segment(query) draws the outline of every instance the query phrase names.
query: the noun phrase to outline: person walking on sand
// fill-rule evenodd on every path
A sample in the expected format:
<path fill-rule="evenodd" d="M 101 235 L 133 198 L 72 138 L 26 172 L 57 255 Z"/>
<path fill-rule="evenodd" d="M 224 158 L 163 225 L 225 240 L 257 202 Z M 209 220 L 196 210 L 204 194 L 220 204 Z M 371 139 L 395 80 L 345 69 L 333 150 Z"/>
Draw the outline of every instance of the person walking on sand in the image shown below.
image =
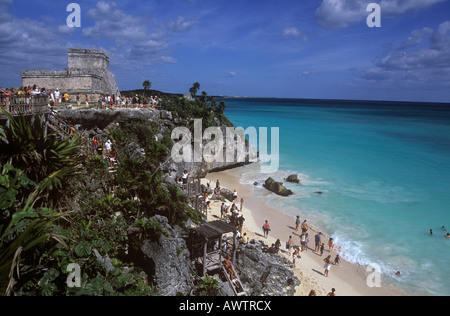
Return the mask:
<path fill-rule="evenodd" d="M 320 256 L 322 257 L 324 253 L 325 245 L 323 242 L 320 248 Z"/>
<path fill-rule="evenodd" d="M 302 224 L 301 226 L 303 234 L 304 232 L 305 234 L 308 230 L 308 227 L 307 220 L 305 220 Z"/>
<path fill-rule="evenodd" d="M 332 262 L 331 260 L 331 256 L 329 256 L 325 259 L 324 260 L 325 264 L 324 269 L 325 269 L 324 273 L 325 277 L 328 277 L 329 276 L 329 272 L 331 269 Z"/>
<path fill-rule="evenodd" d="M 267 220 L 266 219 L 264 226 L 263 224 L 263 228 L 264 238 L 266 238 L 267 240 L 270 230 L 271 232 L 270 226 Z"/>
<path fill-rule="evenodd" d="M 340 266 L 340 258 L 339 253 L 334 260 L 334 265 Z"/>
<path fill-rule="evenodd" d="M 296 230 L 298 233 L 299 229 L 301 223 L 300 218 L 300 216 L 297 216 L 296 219 L 295 224 Z"/>
<path fill-rule="evenodd" d="M 321 242 L 321 237 L 322 233 L 320 231 L 319 233 L 315 235 L 315 252 L 318 253 L 320 252 Z"/>
<path fill-rule="evenodd" d="M 300 239 L 301 251 L 303 252 L 305 250 L 306 238 L 306 234 L 304 233 L 302 233 L 301 237 L 300 235 Z"/>
<path fill-rule="evenodd" d="M 294 243 L 292 239 L 292 236 L 289 236 L 289 239 L 287 243 L 286 242 L 286 247 L 289 251 L 290 256 L 292 253 L 292 248 L 294 247 Z"/>
<path fill-rule="evenodd" d="M 329 241 L 329 245 L 328 243 L 329 247 L 329 252 L 332 253 L 334 249 L 334 242 L 333 238 L 330 238 Z"/>

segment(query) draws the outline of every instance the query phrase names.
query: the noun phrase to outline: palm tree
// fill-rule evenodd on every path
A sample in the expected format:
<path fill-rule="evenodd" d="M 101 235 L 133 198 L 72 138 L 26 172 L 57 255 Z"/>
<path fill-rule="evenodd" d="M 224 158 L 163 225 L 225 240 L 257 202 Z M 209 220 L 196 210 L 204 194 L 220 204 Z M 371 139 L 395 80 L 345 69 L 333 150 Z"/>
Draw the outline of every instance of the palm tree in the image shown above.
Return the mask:
<path fill-rule="evenodd" d="M 192 87 L 191 87 L 189 91 L 191 94 L 193 98 L 195 98 L 197 93 L 200 88 L 200 84 L 197 82 L 195 82 Z"/>
<path fill-rule="evenodd" d="M 146 96 L 146 91 L 150 89 L 152 85 L 152 82 L 148 81 L 150 80 L 146 80 L 143 82 L 144 92 L 144 96 Z"/>

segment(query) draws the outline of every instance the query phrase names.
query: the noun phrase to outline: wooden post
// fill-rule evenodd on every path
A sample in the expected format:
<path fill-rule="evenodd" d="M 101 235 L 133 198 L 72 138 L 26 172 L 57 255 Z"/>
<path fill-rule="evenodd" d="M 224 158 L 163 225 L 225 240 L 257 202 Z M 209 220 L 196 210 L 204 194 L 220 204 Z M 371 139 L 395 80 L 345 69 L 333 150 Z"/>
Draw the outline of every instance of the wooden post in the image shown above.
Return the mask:
<path fill-rule="evenodd" d="M 236 236 L 237 235 L 235 231 L 233 234 L 233 251 L 232 262 L 234 266 L 236 263 Z"/>
<path fill-rule="evenodd" d="M 208 240 L 209 239 L 205 238 L 204 248 L 203 265 L 203 278 L 206 274 L 207 270 L 207 261 L 206 263 L 207 257 L 207 248 Z"/>
<path fill-rule="evenodd" d="M 221 235 L 219 239 L 219 261 L 221 265 L 222 263 L 222 256 L 223 240 L 223 236 Z"/>

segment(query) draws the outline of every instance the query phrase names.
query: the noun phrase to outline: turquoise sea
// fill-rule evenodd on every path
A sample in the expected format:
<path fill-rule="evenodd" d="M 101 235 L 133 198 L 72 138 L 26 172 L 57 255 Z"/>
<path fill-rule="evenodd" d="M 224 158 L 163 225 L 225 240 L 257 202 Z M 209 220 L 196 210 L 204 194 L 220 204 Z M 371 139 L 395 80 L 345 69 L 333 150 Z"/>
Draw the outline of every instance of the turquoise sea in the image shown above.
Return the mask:
<path fill-rule="evenodd" d="M 280 127 L 280 169 L 270 176 L 281 182 L 288 174 L 298 173 L 303 185 L 286 184 L 295 194 L 288 198 L 274 196 L 268 199 L 269 203 L 291 216 L 299 215 L 334 237 L 343 257 L 350 262 L 364 264 L 377 263 L 383 271 L 382 281 L 396 286 L 412 295 L 450 295 L 450 239 L 444 238 L 443 226 L 450 228 L 450 105 L 409 103 L 321 100 L 275 99 L 247 98 L 235 99 L 228 98 L 226 114 L 236 127 Z M 247 172 L 242 175 L 241 183 L 253 186 L 255 181 L 261 184 L 269 176 L 249 167 Z M 268 194 L 260 185 L 255 194 Z M 403 273 L 400 277 L 394 276 L 396 271 Z"/>

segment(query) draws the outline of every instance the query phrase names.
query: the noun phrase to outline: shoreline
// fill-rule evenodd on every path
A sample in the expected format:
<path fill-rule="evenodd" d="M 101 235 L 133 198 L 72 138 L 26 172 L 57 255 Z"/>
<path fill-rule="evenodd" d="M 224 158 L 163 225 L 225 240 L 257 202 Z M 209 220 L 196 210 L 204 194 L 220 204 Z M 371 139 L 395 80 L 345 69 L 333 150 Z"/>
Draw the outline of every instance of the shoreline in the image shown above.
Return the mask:
<path fill-rule="evenodd" d="M 382 282 L 380 287 L 368 288 L 364 273 L 359 265 L 350 263 L 341 258 L 340 266 L 332 265 L 328 278 L 324 276 L 324 260 L 329 254 L 333 261 L 337 254 L 335 249 L 331 254 L 328 250 L 328 242 L 326 231 L 323 235 L 322 241 L 326 246 L 322 257 L 314 252 L 314 234 L 323 231 L 308 222 L 309 228 L 308 232 L 310 241 L 308 250 L 300 253 L 301 259 L 297 259 L 294 273 L 302 283 L 296 289 L 296 296 L 308 296 L 311 290 L 315 291 L 318 296 L 325 296 L 335 287 L 337 296 L 408 296 L 404 292 Z M 296 219 L 269 205 L 263 200 L 254 197 L 252 188 L 240 183 L 240 177 L 230 172 L 230 170 L 209 173 L 204 180 L 210 180 L 213 189 L 218 178 L 221 186 L 232 191 L 236 189 L 238 193 L 238 202 L 242 197 L 244 201 L 243 212 L 245 220 L 243 233 L 247 233 L 249 239 L 261 240 L 270 246 L 279 238 L 281 242 L 280 254 L 292 261 L 292 257 L 284 246 L 291 235 L 296 246 L 300 245 L 300 233 L 295 230 L 295 220 Z M 220 201 L 212 200 L 211 206 L 212 210 L 208 210 L 208 220 L 217 220 L 220 216 Z M 264 238 L 261 227 L 267 219 L 271 227 L 271 231 L 268 240 Z M 240 175 L 239 169 L 244 167 L 239 167 L 232 170 Z M 301 217 L 301 222 L 306 219 Z"/>

